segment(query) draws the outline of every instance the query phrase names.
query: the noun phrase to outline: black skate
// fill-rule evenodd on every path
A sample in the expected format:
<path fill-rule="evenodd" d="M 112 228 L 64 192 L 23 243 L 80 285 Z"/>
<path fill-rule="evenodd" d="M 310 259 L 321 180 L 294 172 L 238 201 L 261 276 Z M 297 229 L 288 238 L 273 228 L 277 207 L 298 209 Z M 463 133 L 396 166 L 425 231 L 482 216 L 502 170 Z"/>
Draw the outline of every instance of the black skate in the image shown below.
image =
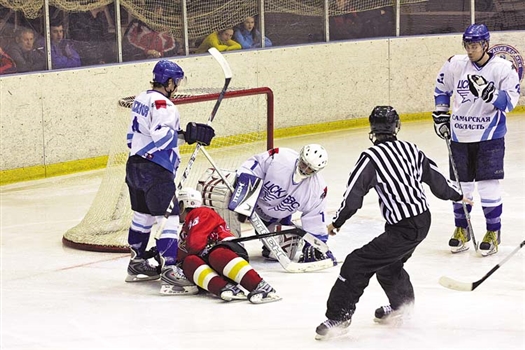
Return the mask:
<path fill-rule="evenodd" d="M 399 310 L 395 310 L 389 305 L 386 306 L 382 306 L 375 310 L 374 322 L 378 323 L 398 326 L 402 325 L 403 321 L 403 313 Z"/>
<path fill-rule="evenodd" d="M 153 280 L 157 280 L 160 276 L 160 271 L 159 267 L 150 264 L 147 259 L 137 257 L 137 252 L 133 249 L 131 249 L 131 258 L 127 270 L 128 275 L 125 280 L 127 282 L 137 282 Z"/>
<path fill-rule="evenodd" d="M 346 320 L 334 320 L 328 319 L 319 325 L 316 329 L 316 333 L 315 340 L 323 340 L 340 336 L 346 334 L 351 323 L 351 318 Z"/>

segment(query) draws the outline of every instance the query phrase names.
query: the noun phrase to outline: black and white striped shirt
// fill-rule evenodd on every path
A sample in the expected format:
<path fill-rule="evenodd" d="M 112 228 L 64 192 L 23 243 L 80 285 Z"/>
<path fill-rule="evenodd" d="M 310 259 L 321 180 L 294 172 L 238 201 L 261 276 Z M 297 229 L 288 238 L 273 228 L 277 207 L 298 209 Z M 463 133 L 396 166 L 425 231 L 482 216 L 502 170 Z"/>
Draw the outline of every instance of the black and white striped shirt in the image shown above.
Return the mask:
<path fill-rule="evenodd" d="M 419 215 L 428 210 L 428 204 L 423 186 L 423 182 L 427 184 L 435 196 L 441 199 L 458 201 L 462 199 L 462 195 L 451 182 L 440 173 L 436 164 L 430 159 L 414 144 L 406 141 L 395 140 L 382 142 L 373 146 L 361 154 L 350 176 L 344 198 L 333 220 L 334 227 L 339 228 L 362 206 L 363 198 L 371 188 L 375 189 L 379 197 L 379 204 L 383 215 L 388 224 L 394 224 L 404 219 Z"/>

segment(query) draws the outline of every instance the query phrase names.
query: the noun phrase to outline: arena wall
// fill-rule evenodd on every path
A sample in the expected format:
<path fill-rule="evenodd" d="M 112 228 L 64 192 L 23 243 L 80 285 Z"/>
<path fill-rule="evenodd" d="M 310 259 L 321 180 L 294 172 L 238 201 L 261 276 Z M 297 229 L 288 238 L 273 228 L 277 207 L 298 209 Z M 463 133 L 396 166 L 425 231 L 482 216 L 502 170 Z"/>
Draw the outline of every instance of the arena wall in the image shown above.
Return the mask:
<path fill-rule="evenodd" d="M 232 52 L 225 55 L 233 71 L 232 88 L 270 87 L 275 95 L 275 130 L 307 125 L 319 130 L 333 122 L 358 120 L 367 116 L 374 105 L 387 104 L 395 106 L 403 119 L 429 118 L 433 107 L 434 79 L 440 67 L 450 55 L 463 53 L 460 35 L 427 36 L 341 42 Z M 1 135 L 0 184 L 44 177 L 103 166 L 110 144 L 110 131 L 119 112 L 117 102 L 120 98 L 136 94 L 148 88 L 155 60 L 137 63 L 82 68 L 77 70 L 53 71 L 0 77 L 0 121 Z M 187 89 L 206 87 L 220 89 L 224 81 L 221 69 L 210 55 L 175 58 L 185 71 L 188 78 Z M 491 44 L 509 44 L 525 56 L 525 31 L 492 32 Z M 217 117 L 233 125 L 239 125 L 238 117 L 228 118 L 236 113 L 221 108 Z M 189 121 L 194 113 L 209 114 L 209 110 L 200 110 L 189 107 L 182 116 L 182 125 Z M 525 85 L 523 80 L 519 111 L 525 104 Z M 252 113 L 266 113 L 260 109 L 243 111 L 248 119 Z"/>

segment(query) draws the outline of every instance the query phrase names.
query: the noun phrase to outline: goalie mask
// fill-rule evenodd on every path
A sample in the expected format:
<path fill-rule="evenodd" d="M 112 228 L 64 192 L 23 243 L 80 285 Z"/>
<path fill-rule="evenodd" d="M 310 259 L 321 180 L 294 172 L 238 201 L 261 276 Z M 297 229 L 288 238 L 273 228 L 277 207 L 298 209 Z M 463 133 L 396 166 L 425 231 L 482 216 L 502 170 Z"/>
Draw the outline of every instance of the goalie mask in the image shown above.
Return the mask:
<path fill-rule="evenodd" d="M 369 117 L 370 129 L 369 137 L 373 143 L 378 134 L 396 136 L 401 126 L 399 116 L 397 112 L 393 107 L 389 106 L 376 106 L 373 110 Z"/>
<path fill-rule="evenodd" d="M 165 86 L 170 78 L 171 78 L 176 86 L 181 86 L 184 81 L 185 83 L 185 77 L 184 72 L 180 66 L 173 62 L 166 60 L 159 60 L 156 64 L 153 70 L 153 82 L 161 84 Z"/>
<path fill-rule="evenodd" d="M 305 146 L 300 150 L 299 157 L 296 164 L 296 168 L 294 173 L 293 180 L 296 183 L 298 183 L 304 179 L 309 177 L 313 175 L 323 169 L 327 164 L 328 156 L 326 150 L 321 145 L 315 144 L 310 144 Z"/>
<path fill-rule="evenodd" d="M 192 188 L 183 188 L 178 192 L 177 196 L 180 207 L 183 207 L 184 210 L 192 208 L 197 208 L 202 206 L 202 196 L 200 192 Z"/>

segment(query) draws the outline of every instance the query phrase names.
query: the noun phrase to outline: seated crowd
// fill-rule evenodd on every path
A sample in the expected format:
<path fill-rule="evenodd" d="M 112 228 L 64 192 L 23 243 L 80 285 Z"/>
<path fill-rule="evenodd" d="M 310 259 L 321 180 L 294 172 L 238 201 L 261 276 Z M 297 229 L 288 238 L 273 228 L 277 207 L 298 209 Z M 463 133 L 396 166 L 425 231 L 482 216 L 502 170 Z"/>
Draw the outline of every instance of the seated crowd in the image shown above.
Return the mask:
<path fill-rule="evenodd" d="M 107 5 L 87 11 L 72 13 L 67 16 L 56 16 L 50 19 L 50 35 L 49 48 L 42 30 L 36 30 L 28 26 L 18 26 L 11 37 L 2 37 L 0 41 L 0 74 L 21 73 L 57 69 L 64 69 L 118 62 L 115 28 Z M 136 18 L 130 17 L 122 41 L 122 57 L 124 62 L 184 55 L 182 40 L 175 38 L 167 27 L 154 27 Z M 196 43 L 194 48 L 190 48 L 191 53 L 206 53 L 209 48 L 214 47 L 221 51 L 259 48 L 273 46 L 269 38 L 262 38 L 260 31 L 256 27 L 256 19 L 250 16 L 236 26 L 215 31 Z M 162 17 L 163 7 L 152 0 L 149 4 L 158 17 Z M 48 63 L 48 50 L 50 54 L 50 67 Z"/>

